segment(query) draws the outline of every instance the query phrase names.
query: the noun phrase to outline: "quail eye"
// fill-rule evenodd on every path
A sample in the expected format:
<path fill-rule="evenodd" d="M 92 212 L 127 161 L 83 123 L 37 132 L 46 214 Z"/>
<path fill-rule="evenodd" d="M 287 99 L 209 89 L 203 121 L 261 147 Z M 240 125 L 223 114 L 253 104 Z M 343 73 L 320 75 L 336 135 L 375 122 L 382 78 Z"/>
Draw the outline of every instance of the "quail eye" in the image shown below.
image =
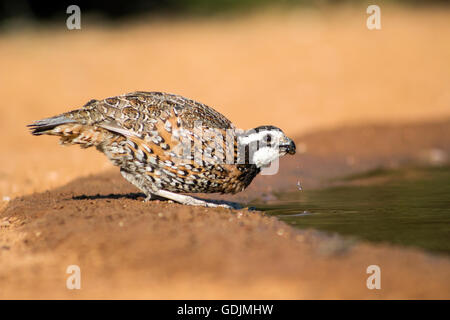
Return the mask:
<path fill-rule="evenodd" d="M 269 143 L 267 144 L 271 143 L 272 138 L 270 134 L 267 134 L 264 139 L 266 143 Z"/>

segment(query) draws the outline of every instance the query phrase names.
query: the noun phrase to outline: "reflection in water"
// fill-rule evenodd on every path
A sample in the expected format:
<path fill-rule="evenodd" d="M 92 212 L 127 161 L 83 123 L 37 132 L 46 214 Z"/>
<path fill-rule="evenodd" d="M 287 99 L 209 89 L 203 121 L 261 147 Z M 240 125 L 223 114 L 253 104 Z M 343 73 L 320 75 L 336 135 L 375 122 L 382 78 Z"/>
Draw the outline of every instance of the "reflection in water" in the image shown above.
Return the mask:
<path fill-rule="evenodd" d="M 408 246 L 413 246 L 440 253 L 450 254 L 450 167 L 440 167 L 438 168 L 411 168 L 391 171 L 383 170 L 375 170 L 362 175 L 349 177 L 340 181 L 341 186 L 318 190 L 306 190 L 276 195 L 278 200 L 269 204 L 251 204 L 257 208 L 269 214 L 277 216 L 282 220 L 299 228 L 312 228 L 337 233 L 375 242 L 386 242 Z"/>

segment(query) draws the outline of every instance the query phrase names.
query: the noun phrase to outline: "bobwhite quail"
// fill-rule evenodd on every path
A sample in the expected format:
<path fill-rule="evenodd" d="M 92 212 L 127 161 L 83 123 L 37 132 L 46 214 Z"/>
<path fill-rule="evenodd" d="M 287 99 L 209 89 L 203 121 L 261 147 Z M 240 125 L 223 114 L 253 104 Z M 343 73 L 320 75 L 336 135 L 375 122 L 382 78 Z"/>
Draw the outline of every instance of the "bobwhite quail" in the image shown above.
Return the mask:
<path fill-rule="evenodd" d="M 245 189 L 259 172 L 273 161 L 286 154 L 295 154 L 295 144 L 280 129 L 273 126 L 262 126 L 246 131 L 238 129 L 224 116 L 206 105 L 178 95 L 156 92 L 135 92 L 100 100 L 91 100 L 81 108 L 35 122 L 29 126 L 33 135 L 46 134 L 60 136 L 60 144 L 78 144 L 84 148 L 94 146 L 106 155 L 113 164 L 119 167 L 123 177 L 143 192 L 149 200 L 156 197 L 163 197 L 183 204 L 213 207 L 219 206 L 230 207 L 188 196 L 179 193 L 236 193 Z"/>

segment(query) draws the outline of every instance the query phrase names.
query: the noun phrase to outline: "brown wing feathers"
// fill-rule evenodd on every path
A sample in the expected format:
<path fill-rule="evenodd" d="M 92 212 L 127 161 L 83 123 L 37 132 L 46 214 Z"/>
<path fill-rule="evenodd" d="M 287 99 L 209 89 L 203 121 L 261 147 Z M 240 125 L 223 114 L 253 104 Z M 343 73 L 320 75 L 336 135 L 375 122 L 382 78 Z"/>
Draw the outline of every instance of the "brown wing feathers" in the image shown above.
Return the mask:
<path fill-rule="evenodd" d="M 225 164 L 226 158 L 225 144 L 226 130 L 235 128 L 228 119 L 210 107 L 180 96 L 155 92 L 135 92 L 130 94 L 99 100 L 91 100 L 82 108 L 53 117 L 37 121 L 29 126 L 33 135 L 49 134 L 59 136 L 62 144 L 78 144 L 84 147 L 95 146 L 107 155 L 113 163 L 135 175 L 147 175 L 152 182 L 172 191 L 191 192 L 238 192 L 247 186 L 253 177 L 248 181 L 241 181 L 238 177 L 242 175 L 241 168 L 235 165 Z M 199 123 L 205 128 L 214 128 L 223 138 L 219 143 L 223 148 L 217 146 L 217 137 L 197 136 L 194 131 Z M 192 153 L 187 155 L 177 148 L 181 142 L 186 143 L 187 140 L 193 146 Z M 198 164 L 193 160 L 194 152 L 200 152 L 202 159 Z M 236 143 L 234 142 L 233 156 L 236 160 Z M 182 137 L 175 135 L 180 129 Z"/>

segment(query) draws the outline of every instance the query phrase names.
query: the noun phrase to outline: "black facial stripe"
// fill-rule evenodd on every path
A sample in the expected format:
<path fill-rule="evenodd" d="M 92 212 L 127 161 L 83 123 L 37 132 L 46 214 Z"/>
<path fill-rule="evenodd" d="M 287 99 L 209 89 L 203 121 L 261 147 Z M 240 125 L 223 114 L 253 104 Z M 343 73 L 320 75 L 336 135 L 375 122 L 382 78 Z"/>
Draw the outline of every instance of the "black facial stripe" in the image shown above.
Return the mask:
<path fill-rule="evenodd" d="M 265 131 L 263 130 L 270 131 L 281 131 L 280 129 L 274 126 L 270 125 L 262 125 L 264 126 L 260 126 L 254 129 L 255 131 L 255 132 L 259 133 L 261 131 Z"/>

